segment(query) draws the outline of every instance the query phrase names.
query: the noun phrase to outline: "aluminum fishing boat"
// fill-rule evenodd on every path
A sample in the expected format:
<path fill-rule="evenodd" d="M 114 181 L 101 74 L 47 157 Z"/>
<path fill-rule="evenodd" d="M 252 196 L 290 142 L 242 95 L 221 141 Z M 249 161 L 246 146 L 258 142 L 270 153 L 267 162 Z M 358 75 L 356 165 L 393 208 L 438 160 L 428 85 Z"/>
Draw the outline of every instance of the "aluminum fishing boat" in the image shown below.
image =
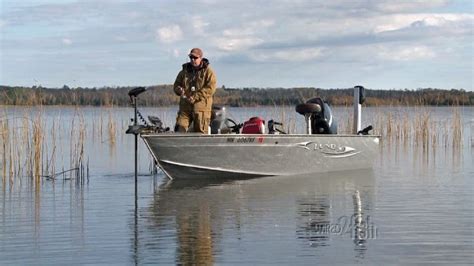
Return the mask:
<path fill-rule="evenodd" d="M 267 133 L 261 123 L 238 124 L 227 118 L 221 113 L 217 112 L 211 124 L 210 134 L 186 133 L 176 133 L 164 130 L 159 120 L 155 117 L 149 117 L 152 125 L 137 125 L 137 115 L 136 98 L 141 91 L 130 92 L 130 97 L 135 103 L 135 125 L 130 127 L 126 132 L 142 138 L 159 168 L 171 179 L 196 178 L 220 178 L 225 179 L 285 175 L 303 175 L 334 171 L 371 168 L 374 160 L 379 150 L 379 136 L 369 135 L 370 126 L 365 129 L 360 129 L 360 112 L 363 99 L 363 87 L 357 85 L 354 89 L 354 134 L 346 135 L 337 134 L 337 124 L 333 118 L 329 105 L 320 98 L 314 98 L 303 104 L 296 106 L 296 111 L 305 116 L 306 126 L 306 134 L 286 134 L 282 131 L 274 128 L 279 124 L 269 120 Z"/>

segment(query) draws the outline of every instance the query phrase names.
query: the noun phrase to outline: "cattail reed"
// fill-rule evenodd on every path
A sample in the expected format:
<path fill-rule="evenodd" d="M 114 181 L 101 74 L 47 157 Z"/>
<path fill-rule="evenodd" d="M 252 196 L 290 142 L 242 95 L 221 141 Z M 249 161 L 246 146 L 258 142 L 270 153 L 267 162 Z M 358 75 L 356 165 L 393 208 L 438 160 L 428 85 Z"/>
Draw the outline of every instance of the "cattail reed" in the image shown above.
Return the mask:
<path fill-rule="evenodd" d="M 116 123 L 113 118 L 111 113 L 109 111 L 109 117 L 108 124 L 107 129 L 108 127 L 108 134 L 109 140 L 111 145 L 114 146 L 116 141 Z"/>
<path fill-rule="evenodd" d="M 33 135 L 32 133 L 33 141 L 33 156 L 32 160 L 33 170 L 33 176 L 35 180 L 35 181 L 39 182 L 41 175 L 42 158 L 41 157 L 42 153 L 43 135 L 43 129 L 42 125 L 41 114 L 38 114 L 32 126 L 33 126 Z"/>
<path fill-rule="evenodd" d="M 454 109 L 456 110 L 453 110 L 452 127 L 452 132 L 453 130 L 452 137 L 452 141 L 453 147 L 460 147 L 462 143 L 462 124 L 461 117 L 460 113 L 458 109 Z"/>
<path fill-rule="evenodd" d="M 4 186 L 3 186 L 5 189 L 5 182 L 7 167 L 7 152 L 8 134 L 9 130 L 8 125 L 8 119 L 5 119 L 1 121 L 1 126 L 0 130 L 1 130 L 0 134 L 2 141 L 2 147 L 1 145 L 2 153 L 2 171 L 2 179 Z"/>

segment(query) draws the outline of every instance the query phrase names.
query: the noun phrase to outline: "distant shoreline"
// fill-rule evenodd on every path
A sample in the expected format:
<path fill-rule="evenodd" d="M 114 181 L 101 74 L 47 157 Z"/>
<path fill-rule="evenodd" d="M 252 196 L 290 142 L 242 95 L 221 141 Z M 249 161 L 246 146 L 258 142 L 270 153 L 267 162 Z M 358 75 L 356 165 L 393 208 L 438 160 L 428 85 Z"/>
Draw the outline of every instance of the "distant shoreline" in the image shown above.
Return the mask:
<path fill-rule="evenodd" d="M 0 86 L 0 105 L 16 105 L 31 106 L 35 105 L 76 106 L 129 106 L 129 100 L 128 91 L 135 87 L 122 87 L 112 88 L 108 87 L 98 88 L 70 88 L 65 85 L 61 88 L 28 87 L 14 86 Z M 217 89 L 214 99 L 214 104 L 238 107 L 265 106 L 275 106 L 284 105 L 293 106 L 314 97 L 321 97 L 332 105 L 337 106 L 351 106 L 353 100 L 352 89 L 326 89 L 306 87 L 290 88 L 227 88 L 223 87 Z M 381 90 L 367 88 L 366 93 L 366 106 L 474 106 L 474 92 L 461 89 L 439 89 L 427 88 L 412 90 Z M 146 87 L 148 91 L 140 97 L 140 106 L 172 106 L 178 104 L 178 98 L 173 92 L 171 84 Z"/>

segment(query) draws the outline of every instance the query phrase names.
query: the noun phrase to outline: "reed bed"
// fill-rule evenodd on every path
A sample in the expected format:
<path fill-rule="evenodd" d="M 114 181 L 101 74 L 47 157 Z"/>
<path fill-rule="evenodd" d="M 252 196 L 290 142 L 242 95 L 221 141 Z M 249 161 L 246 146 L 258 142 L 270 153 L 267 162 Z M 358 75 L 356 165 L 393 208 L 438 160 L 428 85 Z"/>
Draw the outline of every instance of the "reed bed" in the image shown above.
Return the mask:
<path fill-rule="evenodd" d="M 0 119 L 0 146 L 2 163 L 1 164 L 2 183 L 5 190 L 8 179 L 10 188 L 14 186 L 15 181 L 28 178 L 34 181 L 34 184 L 38 184 L 44 179 L 54 180 L 62 175 L 64 179 L 70 179 L 75 178 L 80 181 L 84 181 L 86 164 L 84 164 L 85 152 L 84 146 L 86 132 L 83 118 L 79 111 L 74 117 L 71 122 L 71 130 L 69 138 L 69 158 L 64 158 L 65 150 L 64 152 L 61 136 L 62 126 L 57 120 L 46 121 L 44 113 L 41 108 L 34 108 L 34 109 L 26 111 L 20 116 L 9 116 L 5 113 Z M 58 158 L 63 163 L 68 160 L 69 165 L 63 164 L 60 170 L 57 163 Z"/>
<path fill-rule="evenodd" d="M 463 143 L 463 126 L 461 114 L 458 108 L 453 108 L 451 112 L 451 117 L 437 120 L 433 118 L 433 114 L 424 110 L 416 111 L 410 114 L 402 111 L 398 112 L 378 112 L 373 120 L 374 130 L 374 134 L 381 135 L 384 145 L 397 145 L 417 147 L 424 151 L 433 150 L 439 148 L 460 148 Z"/>

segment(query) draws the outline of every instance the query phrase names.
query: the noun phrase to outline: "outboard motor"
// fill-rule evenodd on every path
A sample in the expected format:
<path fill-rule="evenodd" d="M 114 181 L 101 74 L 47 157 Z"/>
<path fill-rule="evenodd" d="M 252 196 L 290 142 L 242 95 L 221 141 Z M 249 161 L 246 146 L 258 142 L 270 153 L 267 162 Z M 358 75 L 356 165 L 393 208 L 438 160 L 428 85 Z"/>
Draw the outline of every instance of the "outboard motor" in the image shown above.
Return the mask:
<path fill-rule="evenodd" d="M 333 117 L 331 109 L 329 105 L 320 98 L 316 97 L 309 100 L 306 103 L 297 105 L 295 110 L 300 114 L 304 115 L 306 120 L 307 126 L 307 134 L 337 134 L 337 124 Z"/>
<path fill-rule="evenodd" d="M 210 123 L 211 129 L 211 134 L 216 134 L 220 133 L 220 131 L 226 127 L 225 124 L 227 118 L 227 114 L 226 109 L 224 106 L 214 106 L 212 107 L 211 118 L 211 125 Z"/>
<path fill-rule="evenodd" d="M 223 106 L 214 106 L 212 107 L 211 118 L 211 125 L 210 123 L 211 130 L 211 134 L 230 133 L 239 133 L 239 131 L 242 126 L 241 124 L 236 124 L 233 120 L 228 117 L 227 109 Z"/>

